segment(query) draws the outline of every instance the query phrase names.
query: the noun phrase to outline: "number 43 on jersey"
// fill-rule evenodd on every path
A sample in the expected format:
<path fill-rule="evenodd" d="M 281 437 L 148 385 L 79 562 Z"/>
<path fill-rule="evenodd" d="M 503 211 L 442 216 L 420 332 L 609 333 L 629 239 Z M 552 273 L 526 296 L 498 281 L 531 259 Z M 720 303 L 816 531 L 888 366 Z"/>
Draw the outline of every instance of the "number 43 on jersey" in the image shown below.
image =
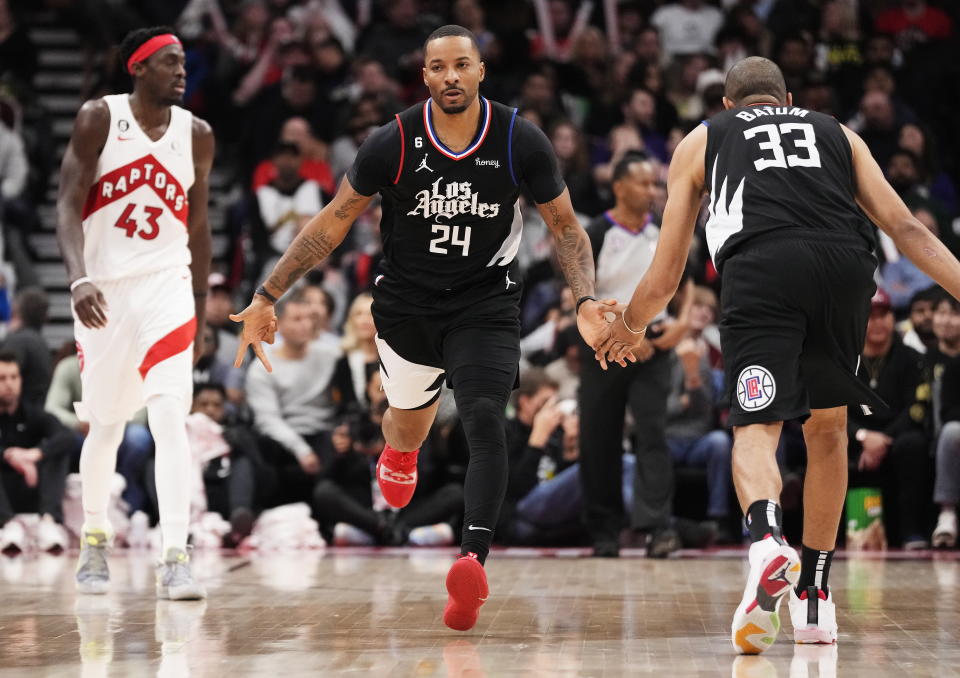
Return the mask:
<path fill-rule="evenodd" d="M 125 231 L 127 238 L 133 238 L 135 235 L 145 240 L 153 240 L 158 236 L 160 228 L 158 219 L 164 209 L 148 205 L 142 205 L 142 220 L 147 225 L 143 227 L 138 219 L 138 205 L 134 203 L 128 203 L 116 222 L 114 226 Z"/>

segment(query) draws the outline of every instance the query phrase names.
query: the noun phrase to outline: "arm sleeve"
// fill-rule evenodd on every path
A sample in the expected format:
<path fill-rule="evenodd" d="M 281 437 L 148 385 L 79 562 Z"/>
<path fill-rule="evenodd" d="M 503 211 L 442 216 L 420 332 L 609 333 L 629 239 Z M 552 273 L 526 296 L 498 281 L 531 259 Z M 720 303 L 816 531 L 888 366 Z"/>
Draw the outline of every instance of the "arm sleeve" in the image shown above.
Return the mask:
<path fill-rule="evenodd" d="M 512 159 L 517 181 L 525 184 L 534 200 L 539 205 L 553 200 L 563 192 L 565 185 L 553 147 L 546 135 L 530 121 L 517 116 L 512 134 Z"/>
<path fill-rule="evenodd" d="M 274 440 L 300 459 L 313 451 L 310 445 L 286 423 L 282 416 L 279 399 L 268 374 L 261 364 L 257 363 L 248 369 L 247 382 L 247 401 L 254 414 L 255 426 L 258 432 Z"/>
<path fill-rule="evenodd" d="M 391 185 L 399 172 L 402 153 L 402 144 L 399 124 L 396 120 L 377 129 L 361 144 L 353 163 L 347 172 L 348 180 L 355 190 L 363 195 L 370 196 Z"/>

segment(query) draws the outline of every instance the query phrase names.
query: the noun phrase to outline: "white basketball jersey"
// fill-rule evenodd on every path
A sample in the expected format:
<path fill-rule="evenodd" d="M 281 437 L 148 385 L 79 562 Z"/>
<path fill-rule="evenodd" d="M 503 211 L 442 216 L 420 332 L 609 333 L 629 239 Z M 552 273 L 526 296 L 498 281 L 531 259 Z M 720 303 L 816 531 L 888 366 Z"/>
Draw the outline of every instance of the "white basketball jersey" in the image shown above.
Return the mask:
<path fill-rule="evenodd" d="M 172 105 L 169 125 L 161 138 L 153 142 L 142 130 L 133 115 L 127 94 L 104 96 L 110 112 L 110 128 L 105 145 L 99 158 L 95 182 L 89 191 L 83 213 L 84 253 L 87 274 L 95 281 L 111 280 L 147 274 L 163 269 L 190 264 L 187 219 L 189 208 L 187 193 L 194 181 L 194 166 L 192 154 L 192 113 L 182 108 Z"/>

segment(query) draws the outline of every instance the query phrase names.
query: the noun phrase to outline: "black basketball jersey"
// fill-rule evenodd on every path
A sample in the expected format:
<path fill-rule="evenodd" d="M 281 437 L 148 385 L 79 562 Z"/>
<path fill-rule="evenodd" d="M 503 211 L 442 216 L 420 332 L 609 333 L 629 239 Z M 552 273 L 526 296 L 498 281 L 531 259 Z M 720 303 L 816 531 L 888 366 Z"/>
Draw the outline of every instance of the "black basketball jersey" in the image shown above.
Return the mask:
<path fill-rule="evenodd" d="M 446 147 L 433 130 L 431 100 L 424 101 L 397 115 L 395 121 L 375 131 L 362 146 L 347 178 L 358 192 L 369 195 L 379 190 L 383 197 L 381 228 L 384 252 L 377 283 L 404 290 L 404 297 L 416 306 L 433 306 L 481 287 L 507 289 L 518 281 L 515 273 L 511 281 L 510 272 L 520 244 L 522 221 L 517 203 L 523 181 L 539 204 L 556 198 L 565 187 L 548 139 L 540 130 L 518 115 L 516 110 L 480 97 L 481 114 L 475 138 L 467 148 L 457 153 Z"/>
<path fill-rule="evenodd" d="M 705 182 L 710 194 L 709 215 L 706 227 L 708 248 L 717 269 L 741 244 L 758 235 L 778 231 L 825 242 L 856 243 L 872 249 L 874 242 L 869 222 L 855 201 L 855 182 L 850 145 L 839 124 L 832 117 L 797 107 L 762 104 L 731 109 L 718 114 L 705 123 L 708 127 Z"/>

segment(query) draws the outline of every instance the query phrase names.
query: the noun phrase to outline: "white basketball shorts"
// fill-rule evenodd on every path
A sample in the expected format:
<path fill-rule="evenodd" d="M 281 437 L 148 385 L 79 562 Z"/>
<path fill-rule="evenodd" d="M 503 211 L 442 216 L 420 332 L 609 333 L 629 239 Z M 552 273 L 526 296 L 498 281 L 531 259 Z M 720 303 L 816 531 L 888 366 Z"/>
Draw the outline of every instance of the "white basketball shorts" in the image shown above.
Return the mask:
<path fill-rule="evenodd" d="M 185 413 L 189 410 L 192 399 L 193 344 L 196 331 L 195 309 L 190 268 L 177 266 L 150 274 L 97 283 L 107 302 L 107 323 L 105 328 L 89 329 L 75 319 L 75 335 L 81 369 L 82 401 L 74 405 L 80 420 L 108 424 L 126 421 L 154 395 L 163 394 L 173 395 L 182 399 Z"/>

